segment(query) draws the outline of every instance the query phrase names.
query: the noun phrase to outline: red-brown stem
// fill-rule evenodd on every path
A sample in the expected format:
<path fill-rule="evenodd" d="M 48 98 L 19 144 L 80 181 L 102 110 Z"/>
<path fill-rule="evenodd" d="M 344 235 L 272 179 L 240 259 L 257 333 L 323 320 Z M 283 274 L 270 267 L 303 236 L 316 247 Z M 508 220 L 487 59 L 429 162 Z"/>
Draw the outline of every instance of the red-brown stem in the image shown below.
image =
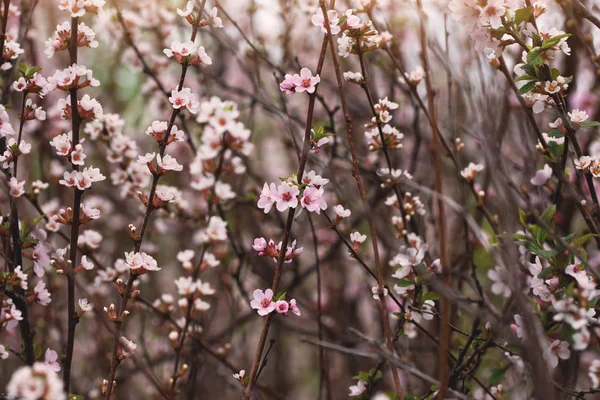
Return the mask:
<path fill-rule="evenodd" d="M 193 301 L 194 292 L 187 297 L 188 304 L 185 316 L 185 322 L 183 327 L 178 345 L 175 351 L 175 359 L 173 373 L 169 384 L 174 397 L 176 395 L 176 386 L 178 378 L 179 366 L 183 349 L 190 325 L 192 321 Z M 225 142 L 227 132 L 223 133 L 222 148 L 218 156 L 219 160 L 214 174 L 215 182 L 218 181 L 222 172 L 225 158 L 224 154 L 227 148 Z M 192 273 L 192 278 L 196 280 L 200 272 L 208 246 L 206 244 L 202 249 L 199 260 Z M 210 220 L 216 207 L 212 207 L 212 201 L 209 206 L 206 220 Z M 209 199 L 210 202 L 215 195 L 216 185 L 213 185 Z"/>
<path fill-rule="evenodd" d="M 334 42 L 327 16 L 327 10 L 322 0 L 320 6 L 323 11 L 327 33 L 329 40 L 332 59 L 334 66 L 338 88 L 349 141 L 349 145 L 352 158 L 352 174 L 356 182 L 364 208 L 368 208 L 368 203 L 365 190 L 359 170 L 355 139 L 353 134 L 351 117 L 348 107 L 343 84 L 343 80 Z M 383 294 L 385 288 L 379 254 L 377 240 L 377 233 L 370 213 L 366 213 L 370 231 L 378 285 L 379 301 L 378 303 L 380 308 L 383 329 L 386 341 L 386 345 L 389 351 L 394 352 L 394 348 L 387 307 Z M 397 395 L 399 399 L 403 398 L 403 391 L 396 366 L 390 365 Z"/>
<path fill-rule="evenodd" d="M 71 224 L 69 255 L 70 265 L 65 269 L 65 273 L 67 280 L 67 307 L 68 333 L 63 366 L 63 383 L 66 392 L 69 394 L 71 369 L 73 355 L 75 335 L 75 331 L 78 320 L 77 314 L 75 310 L 75 275 L 73 270 L 77 265 L 77 245 L 79 233 L 81 199 L 84 192 L 74 187 L 73 210 L 73 216 Z M 81 123 L 81 119 L 78 113 L 78 107 L 77 88 L 70 89 L 72 128 L 72 152 L 79 141 L 79 131 Z M 71 19 L 71 32 L 69 52 L 71 65 L 77 64 L 77 54 L 78 18 L 76 17 Z M 73 164 L 73 170 L 78 170 L 78 166 Z"/>
<path fill-rule="evenodd" d="M 3 7 L 2 26 L 2 30 L 0 33 L 0 51 L 2 55 L 6 38 L 6 34 L 8 19 L 8 15 L 10 4 L 10 0 L 3 0 Z M 0 56 L 1 59 L 1 55 Z"/>
<path fill-rule="evenodd" d="M 420 17 L 420 28 L 421 56 L 423 64 L 425 84 L 426 84 L 428 107 L 432 132 L 432 144 L 434 160 L 435 191 L 440 195 L 437 200 L 438 216 L 438 229 L 440 262 L 444 268 L 443 273 L 446 286 L 451 286 L 452 278 L 449 268 L 446 249 L 446 225 L 444 207 L 444 202 L 441 196 L 443 195 L 440 142 L 435 105 L 435 93 L 431 81 L 427 51 L 427 34 L 425 24 L 425 17 L 423 12 L 421 0 L 417 0 L 417 5 Z M 448 367 L 448 351 L 450 344 L 451 329 L 448 324 L 441 324 L 440 341 L 441 350 L 439 356 L 439 374 L 440 388 L 437 397 L 439 399 L 444 399 L 447 393 L 449 372 Z M 443 321 L 450 321 L 451 311 L 451 303 L 449 299 L 443 299 L 441 303 L 441 313 Z"/>
<path fill-rule="evenodd" d="M 256 378 L 261 362 L 262 356 L 273 316 L 273 312 L 266 316 L 248 380 L 248 384 L 241 399 L 248 400 L 256 383 Z M 291 208 L 288 214 L 283 234 L 280 253 L 276 265 L 271 291 L 276 294 L 278 289 L 286 253 L 295 213 L 295 209 Z M 297 172 L 298 180 L 302 179 L 310 147 L 310 139 L 316 95 L 316 88 L 314 92 L 309 95 L 309 102 L 304 140 L 302 152 Z M 327 39 L 326 36 L 323 40 L 316 72 L 316 75 L 320 75 L 322 70 L 326 54 L 327 46 Z"/>
<path fill-rule="evenodd" d="M 105 400 L 110 400 L 113 389 L 113 384 L 117 368 L 120 362 L 118 354 L 119 342 L 122 333 L 123 323 L 120 319 L 121 316 L 126 309 L 128 301 L 131 297 L 134 282 L 137 278 L 137 275 L 130 273 L 124 292 L 122 296 L 115 324 L 115 333 L 113 343 L 113 348 L 111 365 L 109 373 L 107 388 L 104 396 Z M 134 252 L 139 252 L 141 247 L 153 208 L 153 202 L 160 175 L 154 173 L 151 189 L 148 198 L 148 202 L 139 235 L 134 244 Z M 169 137 L 176 118 L 181 109 L 173 109 L 169 120 L 165 137 L 159 147 L 159 153 L 162 157 L 165 152 Z M 191 37 L 191 41 L 194 42 L 197 34 L 199 25 L 205 5 L 206 0 L 203 0 L 194 23 Z M 186 62 L 182 64 L 182 69 L 177 90 L 182 90 L 189 64 Z"/>
<path fill-rule="evenodd" d="M 16 295 L 9 296 L 13 301 L 18 310 L 22 312 L 22 318 L 19 322 L 20 331 L 24 349 L 26 362 L 31 366 L 35 360 L 33 337 L 29 321 L 27 301 L 25 299 L 25 292 L 20 288 L 15 288 Z M 16 267 L 22 266 L 22 245 L 21 236 L 19 228 L 19 219 L 16 198 L 9 196 L 10 206 L 10 210 L 9 229 L 11 234 L 12 244 L 12 256 L 13 264 L 9 264 L 9 269 L 12 273 Z M 27 91 L 24 91 L 21 109 L 21 118 L 19 128 L 17 143 L 17 149 L 20 144 L 25 120 L 23 116 L 27 97 Z M 18 156 L 15 156 L 13 168 L 13 177 L 17 178 Z"/>

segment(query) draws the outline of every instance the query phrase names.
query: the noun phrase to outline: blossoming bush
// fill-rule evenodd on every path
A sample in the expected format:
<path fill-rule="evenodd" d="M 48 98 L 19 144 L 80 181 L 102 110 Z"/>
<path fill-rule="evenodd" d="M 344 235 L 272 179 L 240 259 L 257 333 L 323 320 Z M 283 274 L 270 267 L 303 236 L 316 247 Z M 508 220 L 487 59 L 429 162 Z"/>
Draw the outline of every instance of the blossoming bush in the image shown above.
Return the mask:
<path fill-rule="evenodd" d="M 0 5 L 0 165 L 0 393 L 3 398 L 28 400 L 109 399 L 521 399 L 591 398 L 600 391 L 598 288 L 600 272 L 599 130 L 600 6 L 592 0 L 505 0 L 209 1 L 1 0 Z"/>

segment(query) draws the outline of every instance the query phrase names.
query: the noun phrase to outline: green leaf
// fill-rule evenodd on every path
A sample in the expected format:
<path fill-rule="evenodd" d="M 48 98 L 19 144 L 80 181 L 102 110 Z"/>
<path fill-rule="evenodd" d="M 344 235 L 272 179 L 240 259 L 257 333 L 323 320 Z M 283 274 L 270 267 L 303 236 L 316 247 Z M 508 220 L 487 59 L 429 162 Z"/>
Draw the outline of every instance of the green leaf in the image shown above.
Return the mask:
<path fill-rule="evenodd" d="M 515 82 L 524 81 L 538 80 L 538 78 L 534 76 L 528 75 L 521 75 L 523 76 L 519 76 L 516 80 L 515 78 Z"/>
<path fill-rule="evenodd" d="M 413 281 L 401 279 L 397 281 L 396 285 L 400 287 L 407 287 L 415 285 L 415 282 Z"/>
<path fill-rule="evenodd" d="M 424 302 L 428 300 L 436 300 L 440 299 L 440 297 L 436 292 L 430 291 L 428 292 L 422 296 L 422 302 Z"/>
<path fill-rule="evenodd" d="M 587 241 L 593 237 L 596 237 L 597 235 L 592 233 L 588 233 L 576 239 L 575 243 L 574 241 L 574 246 L 575 248 L 579 248 L 583 246 Z"/>
<path fill-rule="evenodd" d="M 519 217 L 521 224 L 525 227 L 527 224 L 526 219 L 527 221 L 527 217 L 525 211 L 521 209 L 519 209 Z M 528 237 L 527 239 L 529 239 Z"/>
<path fill-rule="evenodd" d="M 557 205 L 553 204 L 544 211 L 541 216 L 541 219 L 549 225 L 552 226 L 553 222 L 553 219 L 556 212 L 556 206 Z"/>
<path fill-rule="evenodd" d="M 543 279 L 547 276 L 553 271 L 553 267 L 546 267 L 539 273 L 537 277 L 541 279 Z"/>
<path fill-rule="evenodd" d="M 285 300 L 286 296 L 286 292 L 279 292 L 275 297 L 273 300 L 274 301 Z"/>
<path fill-rule="evenodd" d="M 571 34 L 564 33 L 566 34 L 564 34 L 559 35 L 555 36 L 543 41 L 541 46 L 542 50 L 546 50 L 555 46 L 556 45 L 564 38 L 571 36 Z"/>
<path fill-rule="evenodd" d="M 515 25 L 519 25 L 523 22 L 529 20 L 533 14 L 533 9 L 532 5 L 527 7 L 521 8 L 516 10 L 515 13 Z"/>
<path fill-rule="evenodd" d="M 534 88 L 535 88 L 537 81 L 531 81 L 527 83 L 520 88 L 519 87 L 518 94 L 521 95 L 522 95 L 529 92 Z"/>
<path fill-rule="evenodd" d="M 504 377 L 506 370 L 505 368 L 497 368 L 499 369 L 494 369 L 488 379 L 489 386 L 490 385 L 496 385 L 501 383 L 504 379 Z"/>
<path fill-rule="evenodd" d="M 522 69 L 527 75 L 534 76 L 538 77 L 539 80 L 538 72 L 536 68 L 530 65 L 529 65 L 526 64 L 521 67 Z"/>
<path fill-rule="evenodd" d="M 581 123 L 580 122 L 580 127 L 593 127 L 600 126 L 600 122 L 594 121 L 586 121 Z"/>
<path fill-rule="evenodd" d="M 358 375 L 353 377 L 353 379 L 360 380 L 365 382 L 369 382 L 369 373 L 368 373 L 364 371 L 360 371 Z"/>
<path fill-rule="evenodd" d="M 69 400 L 85 400 L 85 397 L 81 395 L 71 394 L 69 394 L 68 399 Z"/>
<path fill-rule="evenodd" d="M 557 129 L 553 129 L 547 134 L 551 137 L 561 138 L 565 136 L 563 132 L 561 130 Z"/>
<path fill-rule="evenodd" d="M 39 344 L 35 344 L 34 347 L 34 356 L 36 360 L 40 358 L 41 357 L 43 353 L 43 349 L 41 345 Z"/>
<path fill-rule="evenodd" d="M 539 48 L 538 49 L 537 47 L 527 53 L 527 57 L 526 58 L 527 64 L 534 66 L 541 66 L 544 64 L 544 60 L 541 54 Z"/>

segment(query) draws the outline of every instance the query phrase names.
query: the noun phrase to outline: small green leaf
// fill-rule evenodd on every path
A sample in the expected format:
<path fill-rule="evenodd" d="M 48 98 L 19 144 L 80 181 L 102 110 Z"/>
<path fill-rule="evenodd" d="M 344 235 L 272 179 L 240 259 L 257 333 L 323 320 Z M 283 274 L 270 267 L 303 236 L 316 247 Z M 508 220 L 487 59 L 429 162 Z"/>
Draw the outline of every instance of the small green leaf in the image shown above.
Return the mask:
<path fill-rule="evenodd" d="M 396 285 L 400 287 L 409 287 L 415 285 L 415 282 L 413 281 L 401 279 L 396 282 Z"/>
<path fill-rule="evenodd" d="M 488 379 L 489 386 L 490 385 L 495 385 L 499 384 L 504 380 L 504 376 L 506 371 L 506 368 L 497 368 L 499 369 L 494 369 Z"/>
<path fill-rule="evenodd" d="M 274 301 L 285 300 L 286 296 L 286 292 L 279 292 L 275 297 L 273 300 Z"/>
<path fill-rule="evenodd" d="M 34 356 L 36 360 L 40 358 L 41 357 L 43 353 L 43 349 L 41 345 L 39 344 L 35 344 L 34 347 Z"/>
<path fill-rule="evenodd" d="M 600 122 L 594 121 L 587 121 L 580 123 L 580 126 L 583 127 L 593 127 L 600 126 Z"/>
<path fill-rule="evenodd" d="M 537 47 L 527 53 L 527 57 L 526 58 L 527 64 L 534 66 L 541 66 L 544 64 L 544 60 L 541 54 L 539 48 L 538 49 Z"/>
<path fill-rule="evenodd" d="M 553 223 L 553 219 L 556 212 L 556 205 L 554 204 L 549 207 L 542 213 L 541 218 L 543 221 L 552 226 Z"/>
<path fill-rule="evenodd" d="M 523 22 L 529 20 L 533 14 L 533 9 L 532 5 L 527 7 L 521 8 L 516 10 L 515 13 L 515 25 L 519 25 Z"/>
<path fill-rule="evenodd" d="M 543 41 L 541 46 L 542 50 L 546 50 L 551 48 L 558 44 L 562 39 L 571 36 L 571 34 L 563 34 L 555 36 Z"/>
<path fill-rule="evenodd" d="M 423 295 L 422 297 L 422 301 L 424 302 L 428 300 L 438 300 L 440 297 L 436 292 L 430 291 Z"/>
<path fill-rule="evenodd" d="M 575 240 L 574 245 L 575 248 L 579 248 L 583 246 L 587 241 L 593 237 L 596 237 L 597 235 L 592 233 L 588 233 L 580 237 Z"/>
<path fill-rule="evenodd" d="M 551 267 L 546 267 L 539 273 L 537 277 L 541 279 L 543 279 L 550 274 L 553 270 L 553 268 Z"/>
<path fill-rule="evenodd" d="M 522 95 L 529 92 L 534 88 L 535 88 L 537 81 L 531 81 L 527 83 L 520 88 L 519 87 L 518 94 L 521 95 Z"/>
<path fill-rule="evenodd" d="M 519 217 L 521 224 L 525 227 L 527 224 L 526 219 L 527 221 L 527 217 L 525 211 L 521 209 L 519 209 Z M 528 237 L 527 239 L 529 239 Z"/>
<path fill-rule="evenodd" d="M 561 130 L 557 129 L 553 129 L 547 134 L 551 137 L 562 138 L 565 136 L 563 132 Z"/>

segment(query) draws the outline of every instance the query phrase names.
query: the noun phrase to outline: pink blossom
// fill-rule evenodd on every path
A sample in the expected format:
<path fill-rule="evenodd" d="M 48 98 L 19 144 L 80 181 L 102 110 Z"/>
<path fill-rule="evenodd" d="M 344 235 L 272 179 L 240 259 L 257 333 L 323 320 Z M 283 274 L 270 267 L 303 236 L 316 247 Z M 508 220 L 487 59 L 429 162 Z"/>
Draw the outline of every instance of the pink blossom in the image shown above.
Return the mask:
<path fill-rule="evenodd" d="M 57 363 L 58 357 L 58 353 L 55 351 L 48 348 L 45 353 L 44 362 L 47 365 L 51 367 L 51 369 L 55 371 L 55 372 L 59 372 L 61 369 L 60 363 L 58 361 Z"/>
<path fill-rule="evenodd" d="M 283 300 L 280 300 L 275 303 L 275 310 L 277 313 L 287 315 L 287 313 L 289 309 L 289 304 L 287 301 Z"/>
<path fill-rule="evenodd" d="M 301 313 L 296 304 L 296 300 L 295 299 L 291 299 L 289 303 L 289 310 L 296 315 L 300 317 Z"/>
<path fill-rule="evenodd" d="M 330 27 L 331 34 L 335 35 L 339 33 L 341 29 L 338 24 L 339 20 L 338 13 L 334 10 L 327 10 L 327 17 Z M 321 27 L 321 31 L 325 34 L 327 34 L 327 28 L 324 17 L 323 10 L 319 7 L 316 12 L 311 18 L 311 22 L 316 26 Z"/>
<path fill-rule="evenodd" d="M 314 93 L 316 85 L 320 82 L 320 78 L 318 75 L 313 77 L 311 71 L 307 68 L 302 68 L 299 75 L 293 75 L 293 81 L 296 87 L 295 90 L 298 93 L 306 91 L 309 93 Z"/>
<path fill-rule="evenodd" d="M 290 208 L 295 208 L 298 204 L 298 199 L 299 191 L 298 187 L 294 185 L 293 186 L 283 181 L 277 188 L 277 193 L 271 193 L 271 196 L 275 196 L 277 202 L 276 207 L 278 211 L 282 212 Z"/>
<path fill-rule="evenodd" d="M 9 181 L 9 192 L 12 197 L 18 197 L 22 196 L 25 192 L 24 188 L 25 182 L 26 181 L 18 181 L 15 177 L 11 177 Z"/>
<path fill-rule="evenodd" d="M 267 289 L 264 293 L 261 289 L 256 289 L 253 293 L 253 299 L 250 304 L 253 309 L 256 309 L 259 315 L 264 316 L 270 313 L 275 310 L 276 304 L 272 300 L 273 296 L 273 292 L 271 289 Z"/>
<path fill-rule="evenodd" d="M 300 201 L 302 207 L 307 209 L 308 211 L 313 212 L 320 214 L 320 211 L 327 209 L 327 204 L 323 198 L 324 190 L 322 187 L 318 189 L 314 186 L 310 186 L 305 189 L 302 197 Z"/>

